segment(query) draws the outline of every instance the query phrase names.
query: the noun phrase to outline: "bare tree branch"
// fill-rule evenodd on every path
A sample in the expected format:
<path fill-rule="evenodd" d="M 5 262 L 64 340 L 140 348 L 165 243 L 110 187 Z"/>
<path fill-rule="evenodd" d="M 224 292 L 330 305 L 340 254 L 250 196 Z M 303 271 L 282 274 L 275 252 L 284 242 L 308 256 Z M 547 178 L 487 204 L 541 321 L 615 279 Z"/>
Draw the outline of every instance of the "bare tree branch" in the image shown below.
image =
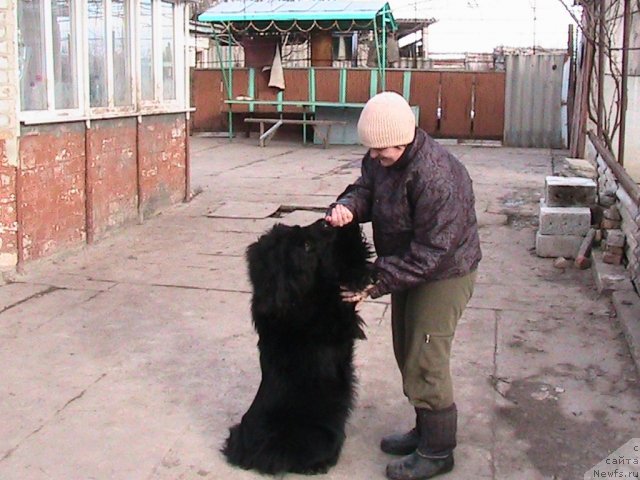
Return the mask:
<path fill-rule="evenodd" d="M 588 32 L 588 26 L 586 29 L 581 18 L 579 18 L 570 6 L 563 0 L 557 0 L 562 5 L 572 18 L 577 26 L 577 27 L 582 33 L 588 42 L 593 44 L 595 41 L 595 37 Z M 586 17 L 586 22 L 587 26 L 590 25 L 593 20 L 594 13 L 592 9 L 589 5 L 583 4 L 582 6 L 583 12 Z"/>
<path fill-rule="evenodd" d="M 600 121 L 603 141 L 612 152 L 614 151 L 613 141 L 620 127 L 621 119 L 620 96 L 622 79 L 620 51 L 616 46 L 617 28 L 619 28 L 620 2 L 616 1 L 605 2 L 604 21 L 603 51 L 606 61 L 603 72 L 599 72 L 598 62 L 591 62 L 591 71 L 587 73 L 588 82 L 587 103 L 587 115 L 590 121 L 596 123 Z M 592 54 L 596 55 L 600 44 L 596 28 L 599 22 L 599 13 L 595 2 L 582 2 L 583 17 L 579 27 L 586 41 L 594 46 Z M 597 114 L 598 98 L 598 83 L 601 78 L 608 88 L 607 103 L 604 113 L 603 118 L 599 119 Z M 563 0 L 559 0 L 574 20 L 578 21 L 575 14 Z M 635 1 L 640 9 L 640 0 Z"/>

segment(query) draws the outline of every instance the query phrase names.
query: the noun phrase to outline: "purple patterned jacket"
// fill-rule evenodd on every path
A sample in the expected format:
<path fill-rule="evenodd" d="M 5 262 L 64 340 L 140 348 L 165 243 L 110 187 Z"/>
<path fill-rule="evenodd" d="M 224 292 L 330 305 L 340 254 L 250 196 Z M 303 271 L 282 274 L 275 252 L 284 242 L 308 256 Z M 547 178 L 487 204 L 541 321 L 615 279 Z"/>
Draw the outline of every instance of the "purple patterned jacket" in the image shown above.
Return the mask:
<path fill-rule="evenodd" d="M 352 212 L 359 223 L 372 222 L 377 259 L 375 265 L 377 280 L 369 295 L 374 298 L 431 281 L 463 276 L 475 270 L 482 256 L 474 207 L 474 195 L 470 176 L 461 162 L 422 130 L 418 128 L 414 139 L 397 162 L 390 167 L 383 167 L 367 153 L 362 162 L 361 177 L 338 197 L 337 203 L 343 204 Z"/>

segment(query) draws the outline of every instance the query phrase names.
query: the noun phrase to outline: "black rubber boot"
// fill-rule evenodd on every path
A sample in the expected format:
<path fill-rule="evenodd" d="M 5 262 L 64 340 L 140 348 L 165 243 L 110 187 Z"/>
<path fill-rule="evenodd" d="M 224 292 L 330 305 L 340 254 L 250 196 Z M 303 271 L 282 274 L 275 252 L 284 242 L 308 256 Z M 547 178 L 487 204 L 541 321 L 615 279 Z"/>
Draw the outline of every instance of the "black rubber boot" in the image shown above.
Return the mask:
<path fill-rule="evenodd" d="M 416 409 L 418 416 L 417 421 L 420 431 L 420 437 L 418 447 L 415 452 L 389 463 L 386 470 L 387 477 L 391 480 L 425 480 L 450 471 L 454 468 L 453 451 L 456 445 L 457 419 L 457 410 L 454 403 L 449 407 L 442 410 L 436 410 Z"/>
<path fill-rule="evenodd" d="M 420 438 L 420 426 L 418 420 L 418 409 L 416 409 L 416 416 L 415 427 L 404 433 L 398 433 L 389 435 L 382 438 L 380 445 L 381 450 L 385 453 L 393 455 L 407 455 L 414 452 L 418 446 Z"/>
<path fill-rule="evenodd" d="M 407 455 L 413 452 L 417 449 L 419 443 L 420 435 L 415 427 L 414 428 L 405 433 L 393 434 L 383 437 L 380 444 L 380 447 L 383 452 L 393 455 Z"/>

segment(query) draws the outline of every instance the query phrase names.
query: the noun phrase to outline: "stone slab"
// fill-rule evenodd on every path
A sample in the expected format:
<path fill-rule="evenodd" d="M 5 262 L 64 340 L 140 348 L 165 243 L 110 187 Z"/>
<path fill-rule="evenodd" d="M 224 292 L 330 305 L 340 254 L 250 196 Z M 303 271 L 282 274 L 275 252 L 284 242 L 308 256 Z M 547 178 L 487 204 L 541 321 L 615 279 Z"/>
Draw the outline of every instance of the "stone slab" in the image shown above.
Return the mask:
<path fill-rule="evenodd" d="M 545 182 L 545 201 L 547 205 L 551 207 L 590 206 L 596 203 L 597 188 L 595 182 L 590 179 L 579 177 L 569 177 L 547 176 Z"/>
<path fill-rule="evenodd" d="M 616 206 L 612 206 L 608 208 L 603 210 L 602 215 L 605 218 L 610 220 L 619 221 L 621 220 L 621 216 L 619 211 L 617 207 Z"/>
<path fill-rule="evenodd" d="M 616 195 L 621 204 L 621 206 L 627 210 L 632 218 L 635 218 L 640 212 L 640 208 L 630 197 L 626 191 L 622 188 L 617 188 Z"/>
<path fill-rule="evenodd" d="M 618 229 L 611 229 L 606 231 L 605 237 L 607 245 L 614 247 L 623 247 L 625 243 L 625 235 L 623 231 Z"/>
<path fill-rule="evenodd" d="M 628 343 L 630 352 L 634 360 L 637 369 L 640 371 L 640 296 L 632 291 L 617 291 L 612 293 L 612 299 L 618 320 L 623 330 Z"/>
<path fill-rule="evenodd" d="M 597 177 L 596 167 L 588 160 L 577 158 L 564 157 L 559 159 L 558 164 L 554 172 L 554 175 L 566 177 L 580 177 L 594 179 Z"/>
<path fill-rule="evenodd" d="M 633 291 L 633 287 L 628 274 L 623 266 L 619 265 L 614 265 L 608 264 L 603 261 L 603 253 L 599 250 L 592 250 L 593 267 L 592 270 L 597 289 L 599 293 L 610 293 L 614 291 Z"/>
<path fill-rule="evenodd" d="M 548 258 L 560 257 L 571 258 L 575 258 L 580 248 L 584 236 L 578 235 L 544 235 L 537 231 L 536 238 L 536 253 L 539 257 Z"/>
<path fill-rule="evenodd" d="M 548 207 L 541 198 L 540 209 L 540 217 L 539 230 L 542 235 L 577 235 L 584 236 L 589 231 L 591 224 L 591 210 L 587 207 Z"/>

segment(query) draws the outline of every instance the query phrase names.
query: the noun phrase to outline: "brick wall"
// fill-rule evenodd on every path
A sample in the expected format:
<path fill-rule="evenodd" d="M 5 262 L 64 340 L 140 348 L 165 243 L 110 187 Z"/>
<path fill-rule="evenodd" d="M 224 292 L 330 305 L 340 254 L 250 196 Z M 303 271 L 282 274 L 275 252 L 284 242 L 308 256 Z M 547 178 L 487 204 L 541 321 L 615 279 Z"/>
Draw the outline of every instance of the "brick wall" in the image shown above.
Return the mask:
<path fill-rule="evenodd" d="M 15 195 L 16 167 L 11 165 L 6 150 L 6 145 L 7 139 L 0 139 L 0 269 L 5 269 L 9 267 L 13 267 L 17 261 L 17 240 L 16 229 L 17 225 Z"/>
<path fill-rule="evenodd" d="M 137 220 L 138 198 L 137 194 L 136 135 L 137 122 L 136 118 L 126 118 L 92 122 L 91 128 L 87 133 L 87 138 L 90 157 L 88 177 L 89 181 L 88 192 L 91 196 L 91 210 L 93 230 L 93 239 L 97 239 L 112 229 Z"/>
<path fill-rule="evenodd" d="M 625 264 L 631 280 L 640 292 L 640 207 L 634 203 L 628 193 L 619 182 L 614 173 L 603 159 L 599 156 L 595 147 L 588 137 L 586 141 L 585 157 L 598 166 L 598 203 L 605 208 L 616 206 L 620 216 L 620 228 L 625 236 L 624 249 Z"/>
<path fill-rule="evenodd" d="M 162 208 L 181 201 L 185 196 L 185 158 L 186 125 L 184 115 L 158 115 L 143 118 L 140 133 L 140 189 L 142 210 L 145 217 Z"/>
<path fill-rule="evenodd" d="M 17 150 L 17 121 L 16 117 L 17 103 L 16 53 L 13 40 L 16 26 L 15 0 L 0 0 L 0 271 L 13 268 L 17 262 L 17 219 L 16 196 Z"/>
<path fill-rule="evenodd" d="M 81 122 L 22 127 L 19 153 L 21 160 L 19 202 L 21 220 L 22 256 L 23 261 L 38 259 L 74 246 L 80 246 L 88 239 L 97 240 L 110 230 L 138 220 L 138 196 L 141 202 L 140 207 L 145 218 L 184 199 L 186 185 L 185 114 L 143 116 L 142 124 L 138 124 L 136 118 L 126 118 L 92 121 L 89 129 Z"/>
<path fill-rule="evenodd" d="M 22 128 L 20 145 L 21 173 L 19 199 L 22 219 L 23 257 L 24 261 L 43 257 L 67 247 L 80 244 L 85 240 L 85 127 L 81 122 L 63 124 L 54 124 Z"/>

